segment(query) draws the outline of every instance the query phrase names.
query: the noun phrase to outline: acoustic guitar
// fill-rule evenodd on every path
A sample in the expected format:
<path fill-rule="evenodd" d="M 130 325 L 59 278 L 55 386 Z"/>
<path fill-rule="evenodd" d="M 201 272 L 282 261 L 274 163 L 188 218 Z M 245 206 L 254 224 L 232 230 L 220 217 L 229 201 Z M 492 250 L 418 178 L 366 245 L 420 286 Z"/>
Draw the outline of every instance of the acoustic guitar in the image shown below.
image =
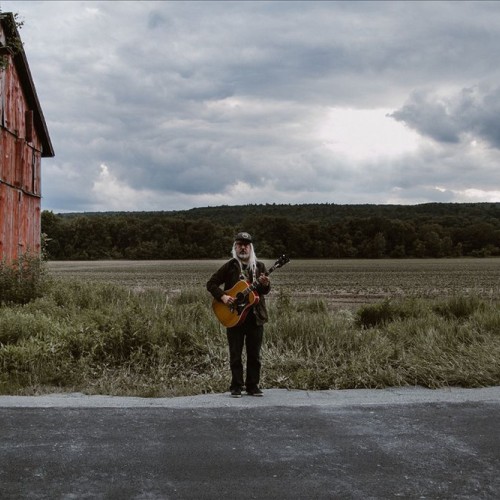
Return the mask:
<path fill-rule="evenodd" d="M 216 316 L 222 325 L 228 328 L 237 326 L 244 321 L 251 307 L 259 302 L 260 298 L 256 290 L 259 282 L 250 283 L 244 280 L 240 280 L 230 289 L 224 291 L 224 294 L 231 296 L 236 300 L 231 304 L 224 304 L 221 300 L 214 299 L 212 303 L 212 307 Z M 268 276 L 276 269 L 281 267 L 288 263 L 290 260 L 286 255 L 282 255 L 265 274 Z"/>

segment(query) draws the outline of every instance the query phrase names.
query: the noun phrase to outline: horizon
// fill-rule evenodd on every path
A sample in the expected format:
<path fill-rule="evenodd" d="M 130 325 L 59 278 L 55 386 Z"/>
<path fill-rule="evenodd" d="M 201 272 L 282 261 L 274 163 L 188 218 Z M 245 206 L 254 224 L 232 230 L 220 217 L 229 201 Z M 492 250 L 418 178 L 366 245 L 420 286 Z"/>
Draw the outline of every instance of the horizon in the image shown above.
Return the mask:
<path fill-rule="evenodd" d="M 74 215 L 97 214 L 104 214 L 108 213 L 125 214 L 139 213 L 186 212 L 198 210 L 205 210 L 225 208 L 230 209 L 241 207 L 265 207 L 269 206 L 284 207 L 317 206 L 325 205 L 343 207 L 402 207 L 404 208 L 419 207 L 427 205 L 495 205 L 500 204 L 500 202 L 428 202 L 412 204 L 387 204 L 365 203 L 356 204 L 350 203 L 341 204 L 328 202 L 306 203 L 299 203 L 295 204 L 287 203 L 260 203 L 262 204 L 249 203 L 237 205 L 221 205 L 213 206 L 193 207 L 186 209 L 177 209 L 167 210 L 163 209 L 155 210 L 114 210 L 74 212 L 54 212 L 53 210 L 43 209 L 42 211 L 52 212 L 56 215 Z"/>

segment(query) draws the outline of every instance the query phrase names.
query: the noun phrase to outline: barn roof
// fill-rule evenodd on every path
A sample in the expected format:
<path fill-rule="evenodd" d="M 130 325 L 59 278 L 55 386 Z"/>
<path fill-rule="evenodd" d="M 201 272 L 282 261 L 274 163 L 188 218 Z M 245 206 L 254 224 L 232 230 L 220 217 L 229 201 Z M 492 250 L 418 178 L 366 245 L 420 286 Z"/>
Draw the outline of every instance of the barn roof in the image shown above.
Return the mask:
<path fill-rule="evenodd" d="M 40 137 L 42 146 L 42 157 L 52 157 L 55 155 L 45 120 L 35 87 L 24 49 L 21 45 L 19 50 L 13 55 L 15 66 L 26 98 L 29 106 L 34 112 L 34 125 Z M 12 37 L 22 40 L 17 29 L 14 15 L 11 13 L 0 13 L 0 22 L 4 31 L 9 38 Z"/>

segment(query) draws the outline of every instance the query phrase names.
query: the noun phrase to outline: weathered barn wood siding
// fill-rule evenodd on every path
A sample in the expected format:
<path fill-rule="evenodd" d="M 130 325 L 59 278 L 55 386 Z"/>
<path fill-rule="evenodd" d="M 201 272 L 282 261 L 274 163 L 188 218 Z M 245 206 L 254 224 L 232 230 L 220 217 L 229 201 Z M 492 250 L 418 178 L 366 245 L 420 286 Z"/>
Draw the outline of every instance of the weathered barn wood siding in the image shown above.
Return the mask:
<path fill-rule="evenodd" d="M 0 71 L 0 260 L 12 261 L 27 253 L 39 254 L 41 246 L 40 241 L 41 199 L 41 156 L 54 156 L 48 135 L 42 136 L 46 129 L 39 105 L 24 54 L 21 59 L 5 47 L 6 36 L 3 22 L 0 26 L 0 55 L 7 57 L 7 66 Z M 43 142 L 49 145 L 49 151 L 43 154 Z M 44 126 L 36 126 L 36 120 Z"/>

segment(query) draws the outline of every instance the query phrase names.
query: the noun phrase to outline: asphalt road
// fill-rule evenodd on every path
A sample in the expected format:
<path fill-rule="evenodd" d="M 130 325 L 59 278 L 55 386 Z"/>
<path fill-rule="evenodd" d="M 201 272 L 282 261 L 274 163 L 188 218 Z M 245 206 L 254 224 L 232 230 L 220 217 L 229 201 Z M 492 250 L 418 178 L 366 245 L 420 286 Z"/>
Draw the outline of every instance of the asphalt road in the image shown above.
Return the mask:
<path fill-rule="evenodd" d="M 165 399 L 122 398 L 76 394 L 35 397 L 0 396 L 0 499 L 252 499 L 386 499 L 393 498 L 438 499 L 500 499 L 500 387 L 480 389 L 442 389 L 402 388 L 386 390 L 324 391 L 316 392 L 267 390 L 264 398 L 231 399 L 227 394 Z"/>

